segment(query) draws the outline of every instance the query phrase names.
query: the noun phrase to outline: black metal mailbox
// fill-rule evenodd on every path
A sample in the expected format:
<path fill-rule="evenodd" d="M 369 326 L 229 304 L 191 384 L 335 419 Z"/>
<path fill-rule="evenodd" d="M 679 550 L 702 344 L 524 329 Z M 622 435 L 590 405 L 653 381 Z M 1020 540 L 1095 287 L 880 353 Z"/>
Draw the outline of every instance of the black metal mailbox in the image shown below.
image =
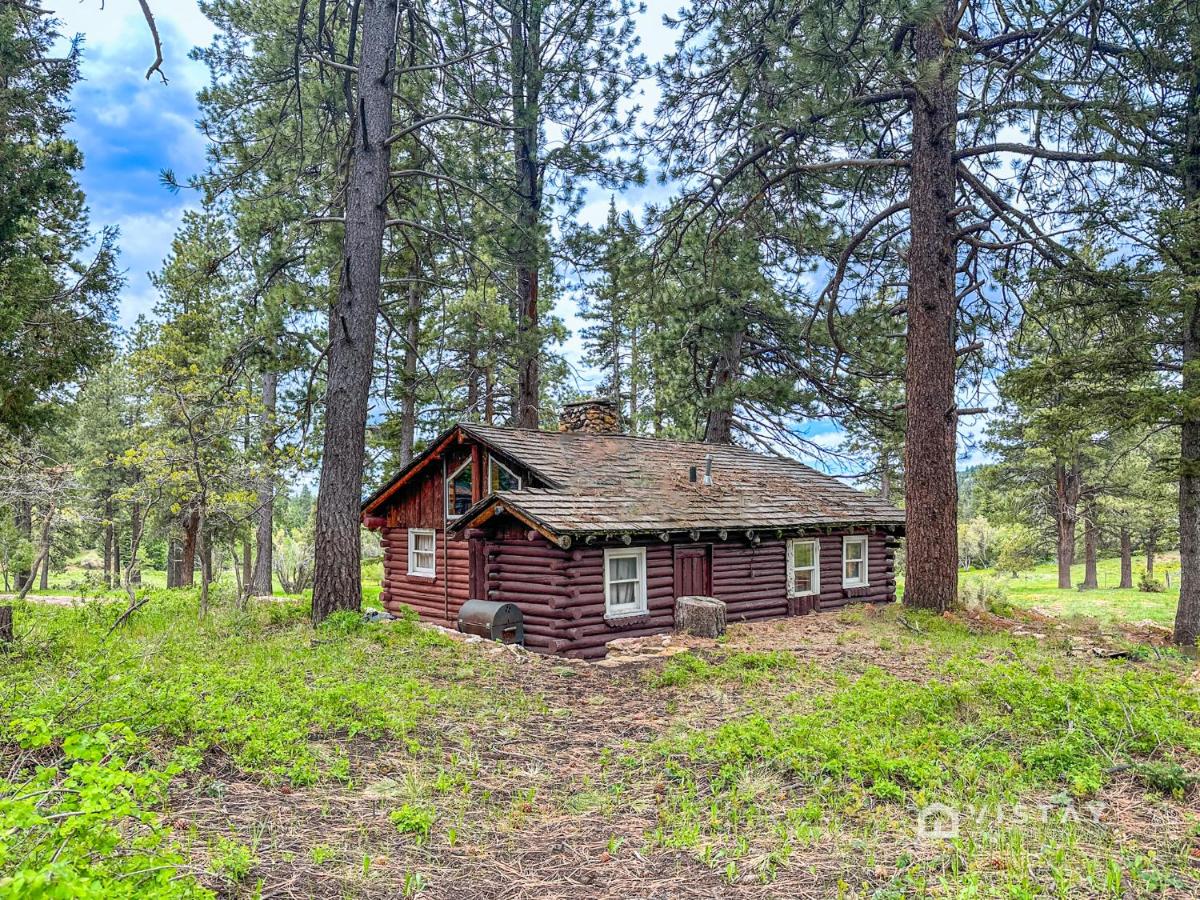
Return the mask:
<path fill-rule="evenodd" d="M 472 599 L 465 602 L 460 609 L 457 625 L 460 632 L 494 640 L 507 644 L 524 644 L 523 616 L 519 608 L 513 603 Z"/>

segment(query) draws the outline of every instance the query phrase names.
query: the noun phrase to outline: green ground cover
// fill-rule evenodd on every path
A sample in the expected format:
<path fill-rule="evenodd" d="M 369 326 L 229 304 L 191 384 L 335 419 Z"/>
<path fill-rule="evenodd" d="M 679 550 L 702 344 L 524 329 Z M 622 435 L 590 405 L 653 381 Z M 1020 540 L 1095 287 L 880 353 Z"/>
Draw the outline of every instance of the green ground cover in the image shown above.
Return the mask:
<path fill-rule="evenodd" d="M 1092 653 L 1095 628 L 1048 627 L 1029 637 L 886 606 L 733 627 L 722 642 L 613 667 L 526 656 L 452 638 L 407 620 L 374 626 L 343 613 L 313 631 L 304 600 L 261 601 L 240 612 L 222 590 L 209 617 L 199 620 L 195 591 L 154 589 L 146 606 L 110 633 L 123 605 L 93 602 L 71 608 L 26 601 L 16 607 L 18 641 L 0 657 L 0 897 L 194 897 L 287 894 L 327 897 L 460 897 L 480 884 L 520 884 L 526 896 L 1179 897 L 1199 896 L 1200 699 L 1192 660 L 1174 651 L 1116 640 L 1119 656 Z M 1009 587 L 1012 604 L 1079 615 L 1142 618 L 1142 600 L 1169 622 L 1174 596 L 1058 591 L 1047 568 Z M 963 817 L 953 836 L 924 840 L 919 815 L 939 803 Z"/>

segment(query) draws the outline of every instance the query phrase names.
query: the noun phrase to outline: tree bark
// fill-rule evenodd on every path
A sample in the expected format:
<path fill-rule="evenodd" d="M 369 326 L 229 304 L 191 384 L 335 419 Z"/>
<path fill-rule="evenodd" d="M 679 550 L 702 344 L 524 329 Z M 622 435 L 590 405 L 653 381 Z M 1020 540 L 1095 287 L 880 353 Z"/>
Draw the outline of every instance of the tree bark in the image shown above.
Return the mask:
<path fill-rule="evenodd" d="M 1183 304 L 1181 399 L 1181 439 L 1179 493 L 1180 571 L 1180 594 L 1174 626 L 1173 641 L 1182 646 L 1195 646 L 1200 633 L 1200 411 L 1196 408 L 1200 393 L 1200 374 L 1196 370 L 1200 362 L 1200 297 L 1195 286 L 1200 274 L 1200 179 L 1200 47 L 1192 28 L 1192 60 L 1186 116 L 1186 144 L 1183 162 L 1183 197 L 1189 219 L 1184 240 L 1188 242 L 1179 265 L 1185 278 L 1180 292 Z"/>
<path fill-rule="evenodd" d="M 33 521 L 32 505 L 27 501 L 22 501 L 16 506 L 15 517 L 15 524 L 19 535 L 32 545 L 33 535 L 32 529 Z M 18 589 L 31 580 L 32 576 L 31 570 L 26 569 L 15 572 L 14 582 Z"/>
<path fill-rule="evenodd" d="M 45 591 L 49 590 L 50 549 L 48 545 L 47 551 L 43 559 L 40 574 L 40 580 L 39 585 L 41 590 Z"/>
<path fill-rule="evenodd" d="M 211 556 L 205 532 L 205 519 L 202 507 L 197 516 L 196 539 L 196 552 L 200 559 L 201 567 L 200 590 L 200 614 L 202 618 L 207 615 L 209 603 L 209 591 L 211 568 Z"/>
<path fill-rule="evenodd" d="M 11 605 L 7 604 L 0 604 L 0 644 L 12 643 L 14 639 L 13 614 L 13 609 Z"/>
<path fill-rule="evenodd" d="M 189 587 L 194 586 L 194 572 L 195 568 L 198 538 L 198 525 L 199 519 L 197 511 L 193 508 L 186 513 L 182 521 L 183 537 L 179 562 L 179 578 L 176 586 Z"/>
<path fill-rule="evenodd" d="M 1146 574 L 1148 578 L 1153 578 L 1155 570 L 1155 565 L 1158 548 L 1158 528 L 1151 528 L 1147 534 L 1145 550 L 1146 556 Z"/>
<path fill-rule="evenodd" d="M 1077 463 L 1067 464 L 1062 461 L 1055 461 L 1055 508 L 1056 550 L 1058 577 L 1058 588 L 1069 590 L 1072 586 L 1071 570 L 1075 560 L 1076 528 L 1078 517 L 1078 505 L 1081 488 L 1081 480 Z"/>
<path fill-rule="evenodd" d="M 1080 589 L 1089 590 L 1098 588 L 1098 554 L 1099 532 L 1094 501 L 1089 501 L 1085 518 L 1084 533 L 1085 557 L 1085 568 L 1083 581 L 1079 585 Z"/>
<path fill-rule="evenodd" d="M 407 466 L 414 454 L 417 401 L 417 376 L 419 356 L 420 326 L 422 303 L 419 282 L 421 268 L 418 260 L 414 265 L 408 291 L 406 315 L 406 332 L 402 371 L 402 399 L 399 462 L 401 467 Z M 473 381 L 475 373 L 470 373 Z M 469 400 L 468 409 L 472 408 Z"/>
<path fill-rule="evenodd" d="M 174 588 L 180 586 L 180 561 L 182 552 L 182 548 L 179 541 L 175 538 L 171 537 L 168 542 L 168 552 L 166 578 L 166 584 L 167 588 Z"/>
<path fill-rule="evenodd" d="M 733 387 L 740 375 L 743 345 L 745 336 L 744 330 L 739 330 L 732 335 L 727 346 L 723 348 L 717 358 L 709 400 L 710 406 L 706 422 L 704 443 L 731 444 L 734 407 Z"/>
<path fill-rule="evenodd" d="M 1132 589 L 1133 585 L 1132 576 L 1132 539 L 1128 526 L 1122 525 L 1120 531 L 1120 589 Z"/>
<path fill-rule="evenodd" d="M 518 336 L 516 365 L 518 381 L 515 398 L 514 423 L 516 427 L 535 429 L 539 426 L 539 362 L 541 346 L 538 316 L 538 272 L 541 214 L 541 202 L 539 178 L 539 133 L 541 72 L 539 68 L 540 52 L 540 16 L 530 4 L 513 6 L 511 25 L 513 132 L 513 148 L 518 202 L 516 272 L 517 292 L 515 300 Z"/>
<path fill-rule="evenodd" d="M 905 480 L 907 544 L 907 575 L 904 604 L 943 612 L 955 606 L 957 595 L 956 363 L 957 301 L 956 295 L 957 243 L 952 212 L 956 191 L 954 154 L 957 118 L 957 74 L 947 55 L 947 22 L 953 19 L 954 4 L 947 5 L 933 21 L 920 24 L 913 37 L 919 81 L 911 101 L 913 136 L 911 163 L 909 282 L 907 290 Z"/>
<path fill-rule="evenodd" d="M 891 494 L 891 481 L 890 462 L 888 454 L 886 450 L 881 450 L 879 457 L 880 476 L 879 497 L 887 502 L 890 502 Z"/>
<path fill-rule="evenodd" d="M 262 374 L 262 414 L 261 437 L 264 456 L 264 472 L 258 488 L 256 522 L 256 551 L 253 571 L 247 582 L 249 594 L 263 596 L 272 595 L 273 551 L 273 521 L 275 494 L 274 463 L 275 441 L 275 418 L 277 407 L 277 373 L 269 371 Z"/>
<path fill-rule="evenodd" d="M 362 0 L 361 48 L 345 195 L 343 267 L 337 304 L 330 310 L 324 445 L 316 518 L 315 563 L 312 616 L 315 625 L 337 610 L 361 608 L 360 504 L 369 395 L 372 376 L 379 305 L 382 245 L 385 228 L 391 151 L 388 141 L 392 126 L 392 98 L 395 64 L 398 3 L 394 0 Z"/>

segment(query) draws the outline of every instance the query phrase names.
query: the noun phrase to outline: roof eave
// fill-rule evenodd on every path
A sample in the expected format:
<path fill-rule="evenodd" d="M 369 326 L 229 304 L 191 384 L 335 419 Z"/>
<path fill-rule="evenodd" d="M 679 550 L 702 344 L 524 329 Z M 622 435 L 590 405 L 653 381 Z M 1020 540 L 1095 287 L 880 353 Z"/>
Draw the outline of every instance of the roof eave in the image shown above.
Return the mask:
<path fill-rule="evenodd" d="M 426 449 L 416 456 L 392 478 L 361 503 L 360 507 L 362 514 L 367 515 L 377 511 L 388 499 L 431 461 L 462 426 L 455 424 L 437 436 Z"/>

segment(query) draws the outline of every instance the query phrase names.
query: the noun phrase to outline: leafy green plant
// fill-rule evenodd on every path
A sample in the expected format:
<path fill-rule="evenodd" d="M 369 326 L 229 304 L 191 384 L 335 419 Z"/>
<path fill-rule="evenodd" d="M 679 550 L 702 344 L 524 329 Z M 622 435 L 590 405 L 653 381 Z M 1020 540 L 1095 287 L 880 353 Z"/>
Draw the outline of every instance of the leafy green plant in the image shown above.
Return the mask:
<path fill-rule="evenodd" d="M 400 833 L 414 835 L 420 843 L 428 839 L 437 815 L 431 808 L 405 804 L 390 813 L 389 819 Z"/>
<path fill-rule="evenodd" d="M 211 854 L 213 869 L 235 883 L 240 883 L 246 879 L 258 862 L 252 848 L 241 843 L 234 837 L 222 837 L 217 840 Z"/>
<path fill-rule="evenodd" d="M 107 725 L 95 730 L 71 732 L 62 740 L 60 752 L 52 764 L 41 765 L 12 781 L 0 780 L 0 874 L 0 897 L 71 897 L 96 896 L 95 885 L 106 885 L 104 896 L 120 900 L 151 896 L 166 898 L 205 898 L 213 896 L 190 877 L 177 871 L 184 858 L 158 816 L 170 773 L 135 761 L 144 748 L 127 725 Z M 28 719 L 10 723 L 0 737 L 26 750 L 50 752 L 52 727 L 44 721 Z"/>

